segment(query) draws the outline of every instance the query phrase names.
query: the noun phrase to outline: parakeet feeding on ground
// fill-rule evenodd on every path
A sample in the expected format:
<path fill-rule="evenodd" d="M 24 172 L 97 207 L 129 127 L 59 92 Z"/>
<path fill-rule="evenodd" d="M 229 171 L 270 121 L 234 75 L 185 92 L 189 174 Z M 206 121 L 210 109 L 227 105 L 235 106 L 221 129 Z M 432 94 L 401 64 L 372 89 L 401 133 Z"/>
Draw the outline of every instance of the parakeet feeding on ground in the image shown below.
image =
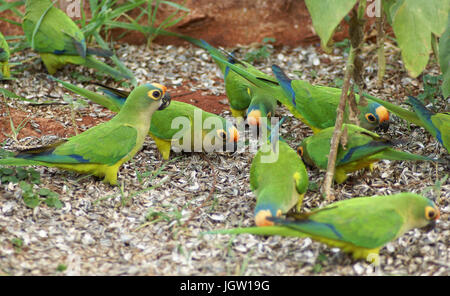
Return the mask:
<path fill-rule="evenodd" d="M 59 69 L 68 64 L 83 65 L 108 74 L 118 79 L 127 78 L 131 78 L 128 74 L 124 74 L 104 63 L 96 59 L 94 55 L 105 57 L 112 56 L 112 52 L 98 48 L 87 48 L 85 38 L 83 33 L 73 21 L 61 10 L 53 6 L 53 2 L 49 0 L 26 0 L 25 14 L 22 25 L 25 35 L 32 49 L 39 53 L 49 73 L 53 74 Z"/>
<path fill-rule="evenodd" d="M 241 67 L 237 67 L 217 56 L 213 56 L 214 59 L 219 60 L 224 63 L 233 71 L 237 73 L 246 79 L 254 85 L 278 100 L 281 103 L 286 106 L 293 115 L 301 120 L 311 128 L 315 134 L 325 128 L 334 126 L 341 93 L 341 89 L 323 86 L 315 86 L 303 80 L 290 80 L 279 67 L 275 65 L 271 66 L 276 78 L 276 79 L 266 74 L 263 76 L 247 71 Z M 355 95 L 358 104 L 360 125 L 367 129 L 374 129 L 380 126 L 385 127 L 388 123 L 389 117 L 389 113 L 386 108 L 375 102 L 368 99 L 360 100 L 359 96 Z M 348 120 L 348 109 L 345 114 L 347 122 Z"/>
<path fill-rule="evenodd" d="M 266 125 L 270 123 L 270 119 L 274 113 L 276 109 L 277 105 L 277 100 L 272 96 L 266 92 L 257 87 L 253 87 L 248 89 L 249 93 L 251 97 L 251 101 L 249 106 L 246 112 L 247 121 L 249 125 L 257 128 L 258 130 Z M 265 123 L 261 122 L 266 118 Z"/>
<path fill-rule="evenodd" d="M 240 234 L 247 233 L 261 235 L 275 235 L 301 237 L 308 237 L 333 247 L 338 247 L 343 251 L 352 254 L 354 259 L 366 259 L 370 261 L 374 260 L 380 249 L 389 242 L 398 238 L 411 229 L 433 226 L 440 217 L 440 211 L 432 201 L 420 195 L 412 193 L 400 193 L 392 195 L 365 197 L 360 197 L 339 201 L 322 208 L 315 209 L 310 212 L 296 215 L 295 220 L 290 218 L 270 217 L 266 218 L 275 222 L 275 226 L 241 228 L 217 230 L 208 232 L 214 234 Z"/>
<path fill-rule="evenodd" d="M 338 184 L 342 183 L 348 178 L 347 174 L 364 168 L 371 168 L 372 164 L 382 159 L 393 160 L 432 161 L 436 160 L 423 156 L 400 151 L 396 150 L 392 148 L 392 142 L 383 139 L 378 135 L 363 128 L 352 124 L 344 124 L 342 129 L 347 129 L 347 138 L 345 142 L 345 149 L 340 145 L 338 149 L 334 179 Z M 326 170 L 328 163 L 328 157 L 330 150 L 330 144 L 334 129 L 334 126 L 323 130 L 303 140 L 297 150 L 301 155 L 304 162 L 310 165 Z"/>
<path fill-rule="evenodd" d="M 5 39 L 2 33 L 0 31 L 0 80 L 6 78 L 10 78 L 10 70 L 9 61 L 10 53 L 8 44 Z"/>
<path fill-rule="evenodd" d="M 269 114 L 273 115 L 276 107 L 276 98 L 272 97 L 270 93 L 262 93 L 255 89 L 251 83 L 230 69 L 228 65 L 222 62 L 222 59 L 236 66 L 244 69 L 255 75 L 269 79 L 272 77 L 264 73 L 245 61 L 239 60 L 231 54 L 224 53 L 218 49 L 212 46 L 205 41 L 193 38 L 185 35 L 178 34 L 175 35 L 197 46 L 206 50 L 213 58 L 223 75 L 224 79 L 226 92 L 230 105 L 230 109 L 234 117 L 241 118 L 250 115 L 249 124 L 259 124 L 259 117 L 265 117 Z M 220 59 L 214 58 L 216 56 L 220 57 Z"/>
<path fill-rule="evenodd" d="M 205 151 L 210 152 L 215 150 L 236 151 L 239 138 L 239 133 L 236 127 L 232 123 L 220 116 L 205 111 L 197 107 L 187 103 L 176 101 L 172 101 L 169 107 L 159 112 L 153 114 L 150 127 L 149 134 L 155 141 L 158 148 L 164 159 L 169 159 L 172 146 L 177 150 L 188 152 L 198 152 Z M 51 78 L 59 82 L 68 89 L 93 101 L 115 112 L 118 112 L 127 99 L 129 92 L 112 88 L 98 84 L 100 89 L 106 94 L 104 95 L 82 88 L 55 78 Z M 173 120 L 178 119 L 178 124 Z M 190 143 L 182 141 L 188 140 Z"/>
<path fill-rule="evenodd" d="M 132 158 L 142 147 L 150 126 L 152 114 L 156 111 L 166 108 L 170 103 L 170 98 L 166 97 L 166 87 L 157 83 L 140 85 L 131 92 L 120 112 L 111 120 L 89 129 L 78 135 L 48 146 L 28 149 L 19 152 L 12 158 L 0 159 L 0 165 L 11 165 L 18 166 L 39 165 L 58 168 L 73 171 L 84 174 L 90 174 L 100 177 L 104 177 L 104 182 L 113 185 L 117 184 L 117 176 L 120 166 Z"/>
<path fill-rule="evenodd" d="M 410 111 L 395 104 L 388 102 L 382 100 L 367 94 L 363 94 L 368 98 L 379 103 L 385 107 L 391 112 L 403 119 L 409 122 L 424 128 L 429 132 L 450 152 L 450 113 L 446 112 L 442 113 L 435 113 L 429 110 L 417 99 L 411 96 L 408 97 L 408 101 L 413 107 L 414 111 Z"/>
<path fill-rule="evenodd" d="M 276 217 L 286 213 L 295 206 L 300 209 L 304 195 L 308 188 L 308 174 L 302 160 L 292 148 L 288 144 L 283 141 L 276 140 L 271 137 L 272 140 L 262 145 L 253 159 L 250 170 L 250 186 L 257 198 L 255 209 L 255 224 L 258 226 L 264 226 L 273 225 L 272 221 L 267 221 L 267 217 Z"/>

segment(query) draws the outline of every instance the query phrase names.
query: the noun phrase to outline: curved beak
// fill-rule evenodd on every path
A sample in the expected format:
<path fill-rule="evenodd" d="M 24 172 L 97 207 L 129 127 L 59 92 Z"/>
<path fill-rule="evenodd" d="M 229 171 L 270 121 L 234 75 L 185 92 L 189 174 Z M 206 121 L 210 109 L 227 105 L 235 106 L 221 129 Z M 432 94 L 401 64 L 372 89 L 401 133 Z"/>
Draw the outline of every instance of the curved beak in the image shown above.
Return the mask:
<path fill-rule="evenodd" d="M 165 92 L 165 93 L 162 99 L 161 100 L 162 102 L 159 108 L 158 109 L 158 110 L 162 110 L 166 108 L 170 105 L 171 99 L 170 93 L 169 92 Z"/>

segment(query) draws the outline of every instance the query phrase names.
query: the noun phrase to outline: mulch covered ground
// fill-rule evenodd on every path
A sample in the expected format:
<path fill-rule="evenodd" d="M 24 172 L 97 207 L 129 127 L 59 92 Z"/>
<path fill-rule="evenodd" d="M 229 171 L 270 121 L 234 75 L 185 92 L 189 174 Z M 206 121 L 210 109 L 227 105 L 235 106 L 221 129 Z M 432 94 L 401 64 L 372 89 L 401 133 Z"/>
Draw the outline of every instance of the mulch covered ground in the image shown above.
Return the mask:
<path fill-rule="evenodd" d="M 421 193 L 435 200 L 441 210 L 441 217 L 435 229 L 429 232 L 414 229 L 381 249 L 379 268 L 364 261 L 355 261 L 338 249 L 325 246 L 308 238 L 262 237 L 250 235 L 201 235 L 204 231 L 241 226 L 253 226 L 253 212 L 255 197 L 249 186 L 249 169 L 254 152 L 246 146 L 236 153 L 172 153 L 169 161 L 162 160 L 153 141 L 148 137 L 142 150 L 129 162 L 123 165 L 119 173 L 119 187 L 106 185 L 96 178 L 43 167 L 35 167 L 41 173 L 41 188 L 48 188 L 58 193 L 64 206 L 59 210 L 42 204 L 32 210 L 23 203 L 22 191 L 16 183 L 0 184 L 0 274 L 17 275 L 374 275 L 450 275 L 449 220 L 450 184 L 448 180 L 436 191 L 428 189 L 450 172 L 446 164 L 380 161 L 374 170 L 354 173 L 344 184 L 334 186 L 338 200 L 360 196 L 383 195 L 407 191 Z M 139 82 L 157 82 L 168 86 L 171 94 L 186 94 L 176 99 L 191 103 L 231 119 L 219 70 L 205 51 L 194 47 L 154 46 L 149 51 L 143 47 L 121 45 L 117 54 L 136 75 Z M 0 137 L 4 149 L 10 150 L 53 142 L 60 137 L 68 137 L 109 119 L 115 114 L 93 103 L 75 112 L 73 121 L 69 105 L 34 105 L 13 99 L 1 98 Z M 294 78 L 304 79 L 317 84 L 338 85 L 343 76 L 345 62 L 339 49 L 329 56 L 312 47 L 304 48 L 278 48 L 266 62 L 255 64 L 262 70 L 270 74 L 270 65 L 275 62 Z M 402 67 L 399 50 L 388 44 L 387 55 L 388 68 L 382 89 L 376 87 L 376 59 L 372 48 L 367 49 L 365 74 L 368 91 L 372 94 L 400 104 L 409 96 L 423 92 L 423 80 L 410 78 Z M 79 98 L 48 78 L 39 58 L 22 66 L 24 72 L 16 74 L 17 79 L 0 85 L 24 97 L 43 102 L 47 100 L 62 102 L 63 93 Z M 390 127 L 384 136 L 401 140 L 398 149 L 434 157 L 448 158 L 447 152 L 423 129 L 406 123 L 392 114 Z M 312 132 L 280 106 L 276 116 L 288 116 L 281 129 L 282 136 L 293 148 Z M 331 202 L 323 199 L 318 191 L 325 173 L 313 168 L 307 168 L 312 188 L 306 193 L 303 207 L 308 210 Z M 94 76 L 92 70 L 74 66 L 68 66 L 54 76 L 78 84 L 71 71 Z M 17 135 L 18 143 L 13 139 L 10 127 L 10 117 L 17 127 L 24 119 L 29 121 Z M 448 102 L 438 98 L 433 105 L 436 111 L 448 111 Z M 24 60 L 36 55 L 29 51 L 13 57 L 13 61 Z M 433 62 L 424 74 L 439 75 L 439 67 Z M 23 245 L 19 249 L 13 239 L 22 239 Z M 102 82 L 112 86 L 120 86 L 112 80 Z M 238 50 L 241 56 L 251 48 Z M 79 84 L 92 89 L 88 84 Z"/>

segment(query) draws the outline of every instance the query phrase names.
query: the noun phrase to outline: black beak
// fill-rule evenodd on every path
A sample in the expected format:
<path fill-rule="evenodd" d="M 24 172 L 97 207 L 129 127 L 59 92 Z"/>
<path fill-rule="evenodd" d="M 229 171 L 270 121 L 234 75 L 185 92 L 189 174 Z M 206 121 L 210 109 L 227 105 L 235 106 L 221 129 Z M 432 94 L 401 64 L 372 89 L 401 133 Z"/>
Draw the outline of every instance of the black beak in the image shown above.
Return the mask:
<path fill-rule="evenodd" d="M 389 128 L 389 121 L 385 121 L 381 123 L 381 125 L 380 123 L 376 129 L 377 130 L 381 130 L 383 132 L 387 132 L 387 131 Z"/>
<path fill-rule="evenodd" d="M 436 225 L 436 221 L 434 220 L 432 221 L 426 226 L 422 228 L 425 232 L 428 232 L 434 229 Z"/>
<path fill-rule="evenodd" d="M 170 105 L 171 99 L 170 93 L 166 92 L 164 96 L 161 100 L 162 100 L 162 104 L 161 105 L 158 109 L 158 110 L 162 110 L 166 108 Z"/>

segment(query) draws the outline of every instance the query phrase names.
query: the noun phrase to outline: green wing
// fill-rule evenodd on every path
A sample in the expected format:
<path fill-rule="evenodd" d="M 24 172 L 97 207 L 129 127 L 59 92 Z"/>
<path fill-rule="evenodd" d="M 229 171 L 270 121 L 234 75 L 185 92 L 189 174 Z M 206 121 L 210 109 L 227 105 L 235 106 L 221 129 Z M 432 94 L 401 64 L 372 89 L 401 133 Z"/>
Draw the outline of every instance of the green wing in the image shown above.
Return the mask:
<path fill-rule="evenodd" d="M 450 113 L 439 113 L 432 116 L 431 119 L 432 122 L 440 132 L 443 146 L 447 149 L 448 152 L 450 152 Z"/>
<path fill-rule="evenodd" d="M 86 46 L 83 33 L 67 15 L 59 9 L 53 6 L 52 2 L 48 0 L 35 0 L 31 1 L 27 1 L 26 11 L 22 26 L 26 37 L 29 42 L 37 52 L 70 55 L 77 55 L 85 57 L 86 53 Z"/>
<path fill-rule="evenodd" d="M 77 164 L 100 164 L 113 165 L 130 153 L 136 145 L 137 133 L 135 128 L 125 125 L 121 125 L 113 127 L 110 125 L 102 124 L 76 136 L 70 138 L 65 142 L 55 147 L 49 147 L 50 149 L 43 149 L 37 150 L 33 149 L 21 152 L 16 157 L 37 161 L 52 163 Z"/>
<path fill-rule="evenodd" d="M 397 237 L 401 230 L 404 223 L 402 216 L 398 213 L 394 206 L 386 198 L 370 197 L 364 198 L 356 198 L 335 203 L 323 208 L 312 214 L 305 220 L 292 221 L 277 219 L 277 223 L 290 227 L 298 231 L 306 233 L 314 237 L 319 238 L 340 241 L 350 243 L 356 246 L 371 249 L 380 247 Z"/>

